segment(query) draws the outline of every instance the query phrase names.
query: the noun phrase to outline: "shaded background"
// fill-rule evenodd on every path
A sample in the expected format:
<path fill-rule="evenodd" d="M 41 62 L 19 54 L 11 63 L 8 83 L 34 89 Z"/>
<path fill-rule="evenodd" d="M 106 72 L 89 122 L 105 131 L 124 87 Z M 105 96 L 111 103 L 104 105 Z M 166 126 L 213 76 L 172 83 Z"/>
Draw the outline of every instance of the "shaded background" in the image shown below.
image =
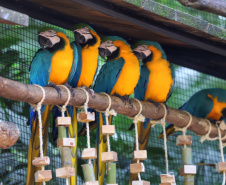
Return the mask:
<path fill-rule="evenodd" d="M 38 29 L 44 26 L 50 26 L 49 24 L 30 18 L 30 23 L 29 27 L 23 27 L 0 24 L 0 75 L 4 77 L 25 83 L 29 83 L 29 66 L 35 53 L 39 47 L 37 40 Z M 21 133 L 19 140 L 13 147 L 5 150 L 0 150 L 0 183 L 11 185 L 24 185 L 26 181 L 27 155 L 30 133 L 30 129 L 26 124 L 29 114 L 29 105 L 26 103 L 14 101 L 7 99 L 0 98 L 0 119 L 15 122 L 18 126 Z M 214 87 L 224 88 L 226 84 L 224 80 L 183 67 L 175 65 L 176 73 L 176 83 L 174 92 L 167 104 L 172 107 L 177 108 L 181 106 L 191 95 L 200 90 L 206 88 L 216 88 Z M 116 134 L 111 139 L 111 144 L 112 150 L 118 152 L 117 173 L 117 182 L 121 185 L 127 185 L 129 180 L 129 166 L 132 159 L 132 155 L 134 139 L 134 131 L 129 133 L 128 129 L 133 121 L 119 114 L 113 121 L 116 126 Z M 162 130 L 160 126 L 156 125 L 152 130 L 148 145 L 148 159 L 144 161 L 146 172 L 141 174 L 142 179 L 149 180 L 151 184 L 158 185 L 160 182 L 160 174 L 165 172 L 163 141 L 156 138 Z M 193 142 L 192 146 L 193 152 L 193 163 L 203 163 L 214 164 L 221 160 L 217 141 L 210 142 L 206 141 L 202 144 L 199 142 L 199 138 L 192 133 L 187 133 L 193 135 Z M 197 174 L 194 181 L 196 185 L 213 185 L 221 184 L 222 179 L 222 175 L 216 172 L 215 167 L 199 165 L 197 168 Z M 178 171 L 181 165 L 181 147 L 176 147 L 175 143 L 176 135 L 170 137 L 170 141 L 168 143 L 169 171 L 175 173 L 177 184 L 183 184 L 183 177 L 178 176 Z M 60 179 L 55 177 L 55 169 L 60 167 L 60 158 L 59 151 L 56 147 L 56 143 L 52 142 L 51 131 L 51 119 L 50 121 L 49 138 L 47 155 L 51 160 L 51 164 L 45 168 L 53 171 L 53 179 L 46 183 L 56 185 L 65 184 L 65 179 Z M 78 140 L 78 185 L 82 184 L 83 177 L 80 165 L 86 162 L 81 159 L 81 150 L 86 147 L 86 137 L 80 137 Z M 91 146 L 94 147 L 96 136 L 95 132 L 91 132 Z M 65 30 L 72 42 L 73 40 L 73 32 Z M 83 125 L 79 123 L 79 128 Z M 99 65 L 103 64 L 102 60 Z"/>

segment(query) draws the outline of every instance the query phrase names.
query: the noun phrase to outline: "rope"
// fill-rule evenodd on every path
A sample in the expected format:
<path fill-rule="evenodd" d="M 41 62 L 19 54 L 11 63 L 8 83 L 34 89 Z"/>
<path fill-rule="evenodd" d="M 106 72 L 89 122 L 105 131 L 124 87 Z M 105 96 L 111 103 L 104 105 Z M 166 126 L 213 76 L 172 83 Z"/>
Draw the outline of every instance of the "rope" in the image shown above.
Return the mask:
<path fill-rule="evenodd" d="M 209 129 L 207 134 L 203 136 L 201 136 L 200 142 L 202 143 L 206 140 L 208 140 L 213 141 L 218 139 L 220 137 L 210 138 L 209 135 L 212 129 L 212 125 L 210 121 L 208 119 L 207 121 L 209 124 Z"/>
<path fill-rule="evenodd" d="M 218 125 L 218 131 L 219 141 L 221 156 L 222 162 L 224 162 L 223 146 L 222 143 L 221 131 Z M 223 173 L 223 178 L 222 185 L 225 185 L 225 176 L 226 174 L 224 170 Z"/>
<path fill-rule="evenodd" d="M 67 176 L 66 181 L 66 185 L 69 185 L 69 178 Z"/>
<path fill-rule="evenodd" d="M 163 106 L 164 110 L 164 114 L 163 118 L 162 118 L 159 120 L 151 120 L 150 122 L 152 125 L 153 128 L 156 124 L 161 124 L 163 129 L 164 141 L 164 146 L 165 156 L 166 170 L 166 174 L 169 174 L 168 169 L 168 159 L 167 144 L 166 131 L 165 127 L 166 123 L 165 120 L 167 115 L 167 111 L 166 106 L 162 103 L 160 104 Z"/>
<path fill-rule="evenodd" d="M 186 112 L 189 116 L 189 123 L 187 124 L 188 125 L 182 128 L 175 126 L 173 127 L 175 127 L 175 131 L 181 131 L 185 137 L 187 129 L 191 124 L 192 122 L 192 117 L 190 113 L 186 111 L 183 112 Z M 185 149 L 187 147 L 185 143 L 184 146 Z"/>
<path fill-rule="evenodd" d="M 138 114 L 133 117 L 134 118 L 130 117 L 128 118 L 133 119 L 133 122 L 135 126 L 135 139 L 136 147 L 136 151 L 139 151 L 139 147 L 138 134 L 138 127 L 137 125 L 139 121 L 140 121 L 144 122 L 145 118 L 144 117 L 141 113 L 143 108 L 142 109 L 142 105 L 141 102 L 137 99 L 133 99 L 138 102 L 139 106 L 139 110 Z M 138 180 L 141 181 L 141 176 L 139 172 L 138 175 Z M 141 161 L 137 160 L 137 164 L 138 163 Z"/>
<path fill-rule="evenodd" d="M 42 90 L 43 95 L 41 101 L 34 106 L 35 105 L 31 105 L 35 107 L 35 109 L 38 113 L 39 129 L 40 146 L 40 156 L 42 160 L 44 155 L 43 152 L 43 141 L 42 130 L 42 126 L 41 111 L 41 106 L 45 98 L 45 89 L 44 91 L 43 87 L 40 86 L 36 84 L 34 85 L 38 87 Z M 42 165 L 41 168 L 41 170 L 44 170 L 44 165 Z M 42 182 L 43 185 L 47 184 L 44 182 L 46 181 Z"/>
<path fill-rule="evenodd" d="M 85 113 L 87 113 L 89 99 L 89 95 L 87 91 L 83 88 L 79 87 L 79 89 L 83 90 L 85 92 L 86 96 L 86 100 L 83 106 Z M 89 122 L 86 122 L 87 137 L 87 148 L 90 148 L 90 135 L 89 126 Z M 91 164 L 91 160 L 89 157 L 89 164 Z"/>

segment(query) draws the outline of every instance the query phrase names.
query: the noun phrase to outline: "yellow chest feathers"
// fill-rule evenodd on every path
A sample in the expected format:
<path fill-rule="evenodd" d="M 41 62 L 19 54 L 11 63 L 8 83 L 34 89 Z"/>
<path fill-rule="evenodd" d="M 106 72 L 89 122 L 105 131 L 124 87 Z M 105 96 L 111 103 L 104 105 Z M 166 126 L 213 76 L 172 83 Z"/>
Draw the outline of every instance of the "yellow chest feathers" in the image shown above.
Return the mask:
<path fill-rule="evenodd" d="M 224 102 L 219 102 L 217 97 L 213 97 L 210 95 L 207 96 L 213 100 L 213 107 L 211 111 L 207 116 L 208 119 L 218 120 L 220 119 L 222 115 L 221 110 L 222 112 L 222 109 L 226 108 L 226 103 Z"/>
<path fill-rule="evenodd" d="M 153 100 L 157 102 L 165 102 L 167 98 L 167 96 L 171 88 L 171 86 L 174 82 L 174 81 L 172 77 L 170 66 L 170 63 L 164 59 L 161 59 L 157 60 L 150 62 L 147 63 L 147 66 L 150 71 L 149 80 L 146 93 L 145 94 L 145 100 L 149 99 Z"/>
<path fill-rule="evenodd" d="M 62 33 L 61 37 L 63 37 L 66 43 L 66 45 L 64 49 L 63 50 L 59 50 L 55 53 L 54 54 L 52 58 L 49 81 L 50 81 L 56 84 L 57 85 L 66 83 L 68 79 L 68 77 L 70 73 L 73 61 L 73 50 L 70 46 L 70 44 L 68 38 L 63 34 Z"/>

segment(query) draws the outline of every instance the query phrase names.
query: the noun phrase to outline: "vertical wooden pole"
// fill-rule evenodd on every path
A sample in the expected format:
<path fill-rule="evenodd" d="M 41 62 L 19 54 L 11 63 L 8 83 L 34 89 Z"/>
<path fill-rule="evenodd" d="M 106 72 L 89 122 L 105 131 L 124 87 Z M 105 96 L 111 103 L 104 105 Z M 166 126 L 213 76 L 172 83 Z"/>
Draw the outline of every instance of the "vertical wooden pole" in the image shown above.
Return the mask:
<path fill-rule="evenodd" d="M 192 149 L 188 147 L 184 148 L 182 148 L 182 164 L 185 165 L 192 165 Z M 194 185 L 194 175 L 190 175 L 191 174 L 187 175 L 184 175 L 184 185 Z"/>
<path fill-rule="evenodd" d="M 107 163 L 107 184 L 116 184 L 116 163 Z"/>
<path fill-rule="evenodd" d="M 95 181 L 95 176 L 93 168 L 93 165 L 91 164 L 85 164 L 81 165 L 82 167 L 82 168 L 85 182 L 94 181 Z"/>

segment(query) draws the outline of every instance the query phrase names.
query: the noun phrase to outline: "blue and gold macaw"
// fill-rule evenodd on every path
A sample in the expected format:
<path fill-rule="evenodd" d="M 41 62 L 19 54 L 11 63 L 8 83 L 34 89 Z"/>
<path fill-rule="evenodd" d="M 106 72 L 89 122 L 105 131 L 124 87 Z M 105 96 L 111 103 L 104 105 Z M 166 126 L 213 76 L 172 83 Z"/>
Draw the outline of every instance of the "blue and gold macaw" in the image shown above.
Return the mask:
<path fill-rule="evenodd" d="M 143 64 L 141 68 L 141 74 L 137 85 L 134 92 L 134 97 L 141 101 L 148 101 L 152 102 L 158 106 L 159 106 L 159 103 L 166 103 L 173 91 L 175 75 L 174 68 L 172 64 L 167 60 L 166 55 L 161 46 L 157 42 L 149 41 L 139 41 L 133 46 L 133 50 L 135 54 L 138 58 L 142 60 Z M 140 150 L 146 150 L 151 130 L 151 124 L 149 124 L 150 120 L 146 118 L 143 123 L 138 123 L 139 147 Z M 137 179 L 137 175 L 131 175 L 130 182 Z M 134 125 L 132 125 L 131 130 Z"/>
<path fill-rule="evenodd" d="M 75 41 L 71 43 L 73 49 L 76 54 L 77 65 L 72 77 L 68 80 L 68 84 L 73 88 L 78 87 L 83 87 L 88 88 L 92 85 L 94 77 L 96 73 L 98 65 L 98 60 L 99 52 L 98 48 L 100 44 L 100 38 L 93 28 L 86 24 L 81 23 L 74 26 L 74 33 Z M 70 177 L 70 185 L 76 185 L 77 181 L 77 109 L 72 106 L 67 106 L 67 111 L 69 115 L 72 119 L 72 124 L 67 130 L 69 138 L 75 138 L 75 147 L 71 148 L 72 160 L 72 164 L 75 169 L 75 177 Z M 61 112 L 56 108 L 54 111 L 54 119 L 59 116 L 61 116 Z M 53 134 L 57 137 L 57 130 L 55 130 Z"/>
<path fill-rule="evenodd" d="M 104 60 L 107 56 L 107 61 L 102 67 L 97 77 L 95 82 L 94 91 L 98 93 L 100 92 L 104 92 L 110 95 L 115 95 L 121 97 L 124 101 L 128 100 L 129 96 L 134 92 L 134 89 L 138 81 L 140 74 L 140 68 L 139 61 L 132 51 L 130 45 L 123 39 L 119 37 L 115 36 L 110 36 L 102 38 L 101 44 L 99 48 L 99 54 Z M 100 133 L 100 129 L 102 125 L 106 124 L 106 119 L 103 113 L 96 113 L 97 129 L 97 148 L 98 158 L 95 162 L 94 167 L 96 175 L 100 185 L 102 185 L 104 180 L 105 170 L 105 164 L 101 160 L 101 153 L 106 151 L 107 147 L 106 142 L 104 138 Z M 112 121 L 112 116 L 109 116 L 109 125 Z"/>
<path fill-rule="evenodd" d="M 40 45 L 43 49 L 39 49 L 36 53 L 34 57 L 30 66 L 30 84 L 37 84 L 41 86 L 50 86 L 55 87 L 61 97 L 60 89 L 56 85 L 64 84 L 71 79 L 74 73 L 77 64 L 74 60 L 74 53 L 68 38 L 64 32 L 56 28 L 45 27 L 39 31 L 38 37 L 38 41 Z M 33 159 L 39 156 L 40 152 L 39 147 L 39 131 L 37 114 L 32 107 L 31 109 L 29 123 L 31 127 L 31 135 L 29 145 L 28 157 L 27 176 L 27 180 L 26 184 L 29 185 L 34 184 L 34 173 L 39 169 L 31 165 Z M 52 108 L 49 104 L 41 107 L 43 130 L 43 144 L 44 154 L 46 154 L 47 147 L 48 129 L 48 119 L 49 113 Z"/>
<path fill-rule="evenodd" d="M 179 108 L 179 110 L 184 110 L 190 113 L 191 115 L 196 116 L 201 118 L 205 118 L 211 120 L 211 122 L 215 122 L 223 119 L 226 124 L 226 90 L 219 88 L 213 88 L 211 89 L 204 89 L 199 91 L 192 96 L 190 98 L 186 103 Z M 167 137 L 175 132 L 175 129 L 173 124 L 169 124 L 166 128 L 166 131 Z M 159 138 L 163 138 L 163 134 L 159 134 Z"/>

